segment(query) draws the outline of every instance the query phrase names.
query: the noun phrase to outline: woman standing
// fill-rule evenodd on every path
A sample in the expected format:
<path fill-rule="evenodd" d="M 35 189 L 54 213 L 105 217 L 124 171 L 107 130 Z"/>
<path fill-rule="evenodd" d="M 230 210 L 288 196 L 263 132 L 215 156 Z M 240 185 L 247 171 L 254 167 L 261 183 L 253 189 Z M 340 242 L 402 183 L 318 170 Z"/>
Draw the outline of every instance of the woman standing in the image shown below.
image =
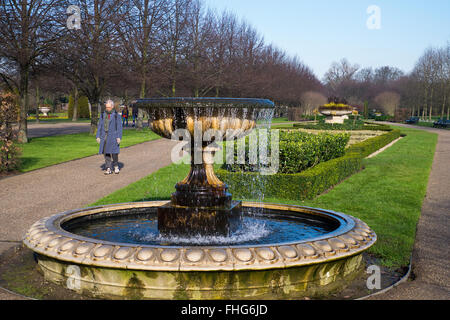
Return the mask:
<path fill-rule="evenodd" d="M 124 126 L 128 127 L 128 123 L 129 111 L 127 106 L 125 106 L 122 111 L 122 126 Z"/>
<path fill-rule="evenodd" d="M 100 145 L 99 154 L 104 154 L 106 172 L 105 170 L 105 175 L 112 174 L 113 168 L 114 166 L 114 173 L 119 174 L 120 172 L 118 160 L 118 155 L 120 152 L 120 144 L 122 137 L 122 121 L 120 121 L 118 113 L 114 109 L 114 102 L 111 100 L 107 100 L 106 105 L 105 112 L 101 114 L 98 124 L 97 137 L 97 141 Z"/>

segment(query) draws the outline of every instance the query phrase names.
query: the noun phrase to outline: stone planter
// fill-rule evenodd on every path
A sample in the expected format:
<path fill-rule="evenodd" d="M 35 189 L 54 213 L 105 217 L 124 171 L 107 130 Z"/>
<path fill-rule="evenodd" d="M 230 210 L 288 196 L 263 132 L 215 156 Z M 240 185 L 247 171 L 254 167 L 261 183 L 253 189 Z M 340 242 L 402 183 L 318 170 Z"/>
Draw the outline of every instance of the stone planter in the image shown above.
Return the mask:
<path fill-rule="evenodd" d="M 330 123 L 335 124 L 333 123 L 343 124 L 345 119 L 349 119 L 348 115 L 352 114 L 352 110 L 336 110 L 328 109 L 330 110 L 322 109 L 324 110 L 319 110 L 319 112 L 327 117 L 325 121 L 326 123 Z"/>
<path fill-rule="evenodd" d="M 48 116 L 49 111 L 50 113 L 50 108 L 46 107 L 39 107 L 39 110 L 45 115 L 43 116 Z"/>

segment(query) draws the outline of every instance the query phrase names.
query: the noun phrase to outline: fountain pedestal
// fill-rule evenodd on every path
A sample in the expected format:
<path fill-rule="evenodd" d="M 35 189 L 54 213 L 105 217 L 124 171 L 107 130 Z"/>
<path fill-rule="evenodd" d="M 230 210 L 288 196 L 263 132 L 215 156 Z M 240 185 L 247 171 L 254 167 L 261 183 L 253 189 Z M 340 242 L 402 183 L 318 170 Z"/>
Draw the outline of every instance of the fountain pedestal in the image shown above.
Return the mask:
<path fill-rule="evenodd" d="M 158 229 L 161 234 L 171 234 L 181 236 L 199 235 L 206 236 L 228 236 L 232 227 L 231 219 L 240 213 L 241 205 L 241 201 L 233 201 L 231 193 L 228 192 L 228 186 L 217 178 L 214 172 L 213 166 L 214 155 L 218 148 L 210 146 L 211 141 L 203 143 L 201 148 L 202 160 L 201 165 L 194 162 L 195 145 L 192 141 L 190 151 L 191 155 L 191 168 L 187 177 L 175 186 L 176 192 L 172 194 L 170 203 L 158 208 Z"/>
<path fill-rule="evenodd" d="M 232 229 L 233 225 L 232 221 L 233 217 L 237 217 L 241 210 L 241 201 L 233 201 L 229 207 L 187 207 L 175 205 L 171 203 L 158 208 L 158 229 L 161 234 L 183 236 L 201 235 L 204 236 L 228 236 Z"/>

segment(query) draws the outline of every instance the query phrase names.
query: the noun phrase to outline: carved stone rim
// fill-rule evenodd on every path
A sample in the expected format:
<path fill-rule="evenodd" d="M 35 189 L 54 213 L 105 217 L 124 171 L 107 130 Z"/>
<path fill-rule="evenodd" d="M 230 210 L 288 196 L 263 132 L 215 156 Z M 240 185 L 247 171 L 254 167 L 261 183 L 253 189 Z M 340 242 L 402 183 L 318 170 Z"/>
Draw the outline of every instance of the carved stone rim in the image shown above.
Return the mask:
<path fill-rule="evenodd" d="M 188 107 L 197 108 L 206 107 L 210 108 L 212 106 L 201 106 L 206 103 L 213 104 L 221 107 L 232 108 L 250 107 L 257 108 L 274 108 L 274 103 L 268 99 L 254 98 L 245 98 L 199 97 L 170 97 L 166 98 L 146 98 L 135 100 L 132 104 L 138 107 L 146 108 L 151 107 L 161 107 L 165 106 L 178 107 Z"/>
<path fill-rule="evenodd" d="M 223 271 L 258 270 L 295 267 L 328 262 L 353 256 L 361 253 L 373 245 L 378 237 L 362 220 L 334 211 L 298 206 L 267 203 L 243 202 L 244 207 L 261 207 L 272 209 L 336 217 L 344 219 L 347 223 L 334 231 L 319 237 L 296 242 L 259 245 L 201 246 L 173 246 L 137 245 L 104 241 L 75 235 L 62 229 L 61 225 L 65 222 L 78 217 L 109 211 L 161 206 L 169 201 L 152 201 L 150 202 L 127 203 L 72 210 L 39 220 L 28 231 L 24 237 L 23 241 L 26 246 L 38 254 L 69 263 L 99 267 L 122 269 L 154 271 Z"/>

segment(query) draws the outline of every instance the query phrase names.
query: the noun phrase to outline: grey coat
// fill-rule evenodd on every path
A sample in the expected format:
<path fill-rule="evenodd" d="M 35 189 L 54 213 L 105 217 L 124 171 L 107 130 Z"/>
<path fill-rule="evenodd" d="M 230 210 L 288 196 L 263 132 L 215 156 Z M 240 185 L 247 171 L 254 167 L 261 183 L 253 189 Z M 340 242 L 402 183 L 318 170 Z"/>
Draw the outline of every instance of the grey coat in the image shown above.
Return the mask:
<path fill-rule="evenodd" d="M 122 139 L 122 125 L 121 116 L 117 112 L 113 112 L 110 117 L 109 124 L 108 134 L 106 137 L 104 126 L 104 121 L 108 121 L 108 117 L 106 112 L 103 112 L 99 120 L 97 128 L 97 138 L 101 138 L 100 145 L 99 154 L 120 154 L 120 146 L 116 140 L 118 138 Z M 105 137 L 106 139 L 106 145 L 105 142 Z"/>

